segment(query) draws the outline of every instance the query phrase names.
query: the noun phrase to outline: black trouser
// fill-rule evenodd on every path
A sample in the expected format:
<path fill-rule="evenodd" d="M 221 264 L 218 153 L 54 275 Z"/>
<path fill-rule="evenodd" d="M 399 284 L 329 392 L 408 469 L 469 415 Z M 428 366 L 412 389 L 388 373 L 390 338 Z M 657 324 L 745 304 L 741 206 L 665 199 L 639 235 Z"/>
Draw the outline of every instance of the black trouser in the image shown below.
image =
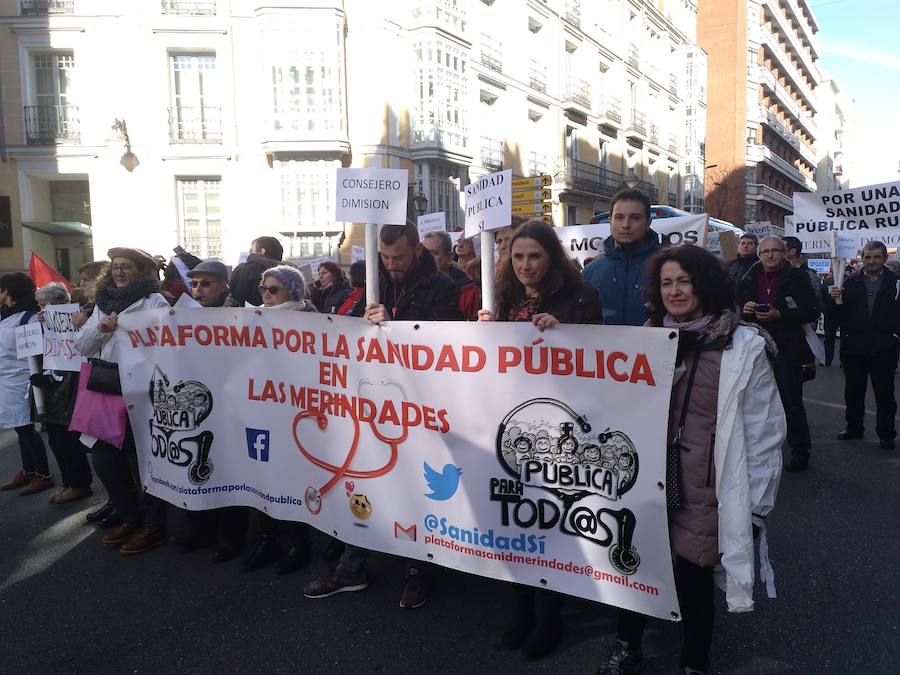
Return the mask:
<path fill-rule="evenodd" d="M 288 539 L 289 545 L 300 546 L 309 545 L 310 527 L 307 523 L 279 520 L 259 511 L 259 515 L 260 535 L 264 535 L 273 537 L 277 537 L 280 531 L 285 533 Z"/>
<path fill-rule="evenodd" d="M 682 647 L 680 661 L 680 668 L 691 668 L 706 672 L 709 667 L 709 654 L 712 638 L 714 619 L 714 592 L 713 567 L 702 567 L 676 555 L 674 571 L 675 584 L 682 615 Z M 626 610 L 620 609 L 618 615 L 618 638 L 628 643 L 631 648 L 639 650 L 647 620 L 647 616 Z"/>
<path fill-rule="evenodd" d="M 63 486 L 78 489 L 85 489 L 91 486 L 92 474 L 85 450 L 79 439 L 80 433 L 71 431 L 64 425 L 54 424 L 44 424 L 50 446 L 55 458 L 61 474 L 61 482 Z"/>
<path fill-rule="evenodd" d="M 23 473 L 28 474 L 37 474 L 44 477 L 51 476 L 47 459 L 46 450 L 42 439 L 35 429 L 34 424 L 29 424 L 14 428 L 18 437 Z"/>
<path fill-rule="evenodd" d="M 803 402 L 803 384 L 800 379 L 800 366 L 794 364 L 782 356 L 780 351 L 775 361 L 774 374 L 785 413 L 787 428 L 787 443 L 791 447 L 793 457 L 804 460 L 808 460 L 810 454 L 811 440 L 806 411 Z"/>
<path fill-rule="evenodd" d="M 228 547 L 239 551 L 243 546 L 248 526 L 249 507 L 233 506 L 201 511 L 188 511 L 187 515 L 190 526 L 192 536 L 204 539 L 210 539 L 217 538 L 219 542 Z"/>
<path fill-rule="evenodd" d="M 836 335 L 839 323 L 835 318 L 830 318 L 826 312 L 823 322 L 824 328 L 824 340 L 825 364 L 830 366 L 833 361 L 835 350 Z"/>
<path fill-rule="evenodd" d="M 128 423 L 121 450 L 103 441 L 98 441 L 92 449 L 94 468 L 104 486 L 122 521 L 126 523 L 152 525 L 165 528 L 166 502 L 143 491 L 138 465 L 137 451 L 130 423 Z"/>
<path fill-rule="evenodd" d="M 891 349 L 871 355 L 854 355 L 842 350 L 841 357 L 845 378 L 845 398 L 847 430 L 853 433 L 862 433 L 864 429 L 865 401 L 868 379 L 871 379 L 876 405 L 876 433 L 880 439 L 892 440 L 896 437 L 895 424 L 895 417 L 897 410 L 894 387 L 894 378 L 897 365 L 898 349 Z"/>

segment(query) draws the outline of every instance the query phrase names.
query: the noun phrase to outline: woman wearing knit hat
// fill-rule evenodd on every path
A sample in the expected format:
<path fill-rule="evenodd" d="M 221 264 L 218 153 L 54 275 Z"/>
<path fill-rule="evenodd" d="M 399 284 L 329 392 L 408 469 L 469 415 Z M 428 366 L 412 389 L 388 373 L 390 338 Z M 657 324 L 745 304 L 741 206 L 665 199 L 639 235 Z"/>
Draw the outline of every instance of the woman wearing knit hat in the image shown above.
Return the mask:
<path fill-rule="evenodd" d="M 105 517 L 97 522 L 101 528 L 116 526 L 102 539 L 105 544 L 119 547 L 122 554 L 141 553 L 162 543 L 165 539 L 165 502 L 141 491 L 136 448 L 131 427 L 126 421 L 126 433 L 121 449 L 99 440 L 92 446 L 94 470 L 107 490 L 111 504 Z M 95 310 L 76 339 L 76 346 L 86 357 L 98 357 L 106 362 L 117 363 L 119 358 L 117 341 L 113 339 L 119 314 L 170 306 L 159 292 L 158 264 L 149 254 L 139 249 L 116 247 L 108 251 L 110 264 L 105 275 L 98 280 Z"/>

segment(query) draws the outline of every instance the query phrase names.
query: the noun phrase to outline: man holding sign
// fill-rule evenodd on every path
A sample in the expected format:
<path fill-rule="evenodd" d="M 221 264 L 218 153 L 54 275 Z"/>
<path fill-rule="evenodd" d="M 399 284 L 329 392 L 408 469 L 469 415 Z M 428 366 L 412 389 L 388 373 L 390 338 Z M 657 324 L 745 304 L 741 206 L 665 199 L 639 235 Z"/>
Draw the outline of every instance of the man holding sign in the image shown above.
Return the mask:
<path fill-rule="evenodd" d="M 864 245 L 862 253 L 863 271 L 846 279 L 842 287 L 832 286 L 828 313 L 837 319 L 841 328 L 840 355 L 845 377 L 846 428 L 837 435 L 838 440 L 862 439 L 864 434 L 865 399 L 868 379 L 871 378 L 876 404 L 876 431 L 881 449 L 895 449 L 895 417 L 897 409 L 894 388 L 894 376 L 897 365 L 900 336 L 900 279 L 885 266 L 888 251 L 882 242 L 870 241 Z"/>

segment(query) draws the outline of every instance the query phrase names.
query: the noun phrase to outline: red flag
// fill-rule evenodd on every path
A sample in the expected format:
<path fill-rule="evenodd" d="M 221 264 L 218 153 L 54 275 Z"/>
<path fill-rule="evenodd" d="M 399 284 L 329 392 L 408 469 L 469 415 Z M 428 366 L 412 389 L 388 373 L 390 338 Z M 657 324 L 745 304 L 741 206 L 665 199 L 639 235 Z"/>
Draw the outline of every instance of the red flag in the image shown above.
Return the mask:
<path fill-rule="evenodd" d="M 68 290 L 72 290 L 74 286 L 69 280 L 64 277 L 50 265 L 39 256 L 32 251 L 29 263 L 29 274 L 38 288 L 54 281 L 63 283 Z"/>

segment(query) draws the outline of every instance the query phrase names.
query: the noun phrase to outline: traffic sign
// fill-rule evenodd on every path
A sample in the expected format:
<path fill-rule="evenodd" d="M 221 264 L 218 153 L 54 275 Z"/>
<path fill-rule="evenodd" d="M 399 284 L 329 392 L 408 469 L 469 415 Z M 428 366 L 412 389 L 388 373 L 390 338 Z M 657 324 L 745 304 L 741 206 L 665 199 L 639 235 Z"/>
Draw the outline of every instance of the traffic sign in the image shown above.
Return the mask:
<path fill-rule="evenodd" d="M 551 203 L 547 202 L 514 203 L 512 205 L 512 214 L 515 215 L 529 216 L 533 215 L 537 216 L 549 214 L 553 211 Z"/>
<path fill-rule="evenodd" d="M 523 178 L 516 178 L 512 180 L 512 190 L 523 190 L 531 188 L 542 188 L 549 187 L 552 183 L 552 177 L 548 175 L 542 175 L 538 176 L 535 176 Z"/>
<path fill-rule="evenodd" d="M 542 222 L 548 225 L 553 226 L 553 220 L 552 216 L 548 215 L 543 215 L 540 219 Z"/>
<path fill-rule="evenodd" d="M 512 192 L 512 203 L 523 202 L 548 201 L 552 199 L 552 191 L 549 189 L 539 190 L 517 191 Z"/>

